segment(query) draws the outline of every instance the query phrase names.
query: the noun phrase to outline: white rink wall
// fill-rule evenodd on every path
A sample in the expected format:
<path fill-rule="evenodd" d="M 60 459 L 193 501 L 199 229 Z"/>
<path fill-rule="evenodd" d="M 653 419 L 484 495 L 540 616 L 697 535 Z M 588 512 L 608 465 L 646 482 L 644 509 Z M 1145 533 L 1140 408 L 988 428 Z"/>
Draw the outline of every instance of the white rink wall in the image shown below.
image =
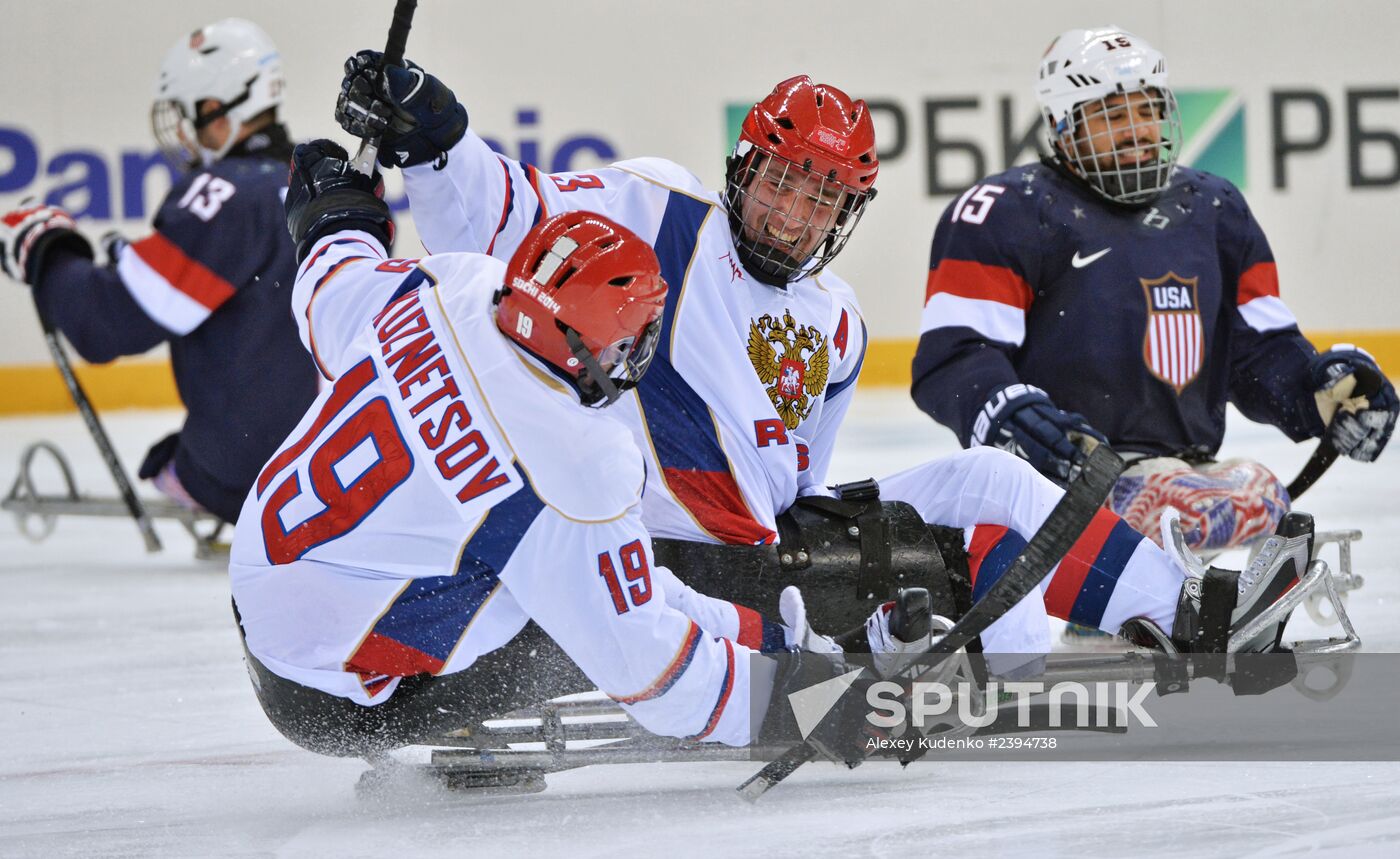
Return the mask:
<path fill-rule="evenodd" d="M 1116 23 L 1148 39 L 1168 56 L 1174 86 L 1204 117 L 1190 144 L 1239 176 L 1278 257 L 1284 295 L 1308 330 L 1400 332 L 1400 241 L 1394 240 L 1400 209 L 1400 5 L 1391 0 L 1101 3 L 809 2 L 791 5 L 712 0 L 703 3 L 567 2 L 559 0 L 496 4 L 422 0 L 407 53 L 454 88 L 478 132 L 546 169 L 585 169 L 615 158 L 660 154 L 685 164 L 717 188 L 730 143 L 725 106 L 750 104 L 783 77 L 805 72 L 875 103 L 882 155 L 879 195 L 837 266 L 860 292 L 875 339 L 914 338 L 933 224 L 951 197 L 985 173 L 1006 167 L 1007 138 L 1018 161 L 1033 157 L 1029 149 L 1016 150 L 1036 114 L 1029 86 L 1035 63 L 1054 35 L 1070 27 Z M 141 169 L 154 148 L 146 118 L 160 56 L 179 35 L 224 16 L 247 16 L 267 30 L 283 52 L 289 86 L 285 117 L 295 137 L 343 136 L 331 118 L 343 58 L 360 47 L 383 47 L 392 0 L 329 2 L 170 0 L 126 4 L 64 0 L 0 0 L 0 65 L 5 83 L 0 120 L 0 207 L 10 208 L 26 196 L 47 197 L 77 211 L 93 237 L 113 228 L 141 236 L 169 181 L 162 169 Z M 45 364 L 47 357 L 23 291 L 0 289 L 0 365 Z M 398 252 L 417 253 L 415 231 L 405 222 Z"/>

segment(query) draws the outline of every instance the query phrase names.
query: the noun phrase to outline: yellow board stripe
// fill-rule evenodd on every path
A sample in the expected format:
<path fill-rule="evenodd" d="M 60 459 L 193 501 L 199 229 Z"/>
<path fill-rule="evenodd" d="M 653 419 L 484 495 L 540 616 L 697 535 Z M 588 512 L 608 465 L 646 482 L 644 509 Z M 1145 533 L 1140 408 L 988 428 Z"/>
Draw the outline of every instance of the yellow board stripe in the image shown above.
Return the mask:
<path fill-rule="evenodd" d="M 75 371 L 97 409 L 177 407 L 180 403 L 169 364 L 165 361 L 123 360 L 111 364 L 97 365 L 78 364 Z M 65 412 L 74 408 L 57 369 L 49 365 L 13 365 L 0 367 L 0 415 Z M 913 339 L 873 339 L 869 344 L 860 382 L 861 387 L 909 387 L 911 366 L 917 342 Z M 1369 351 L 1392 377 L 1400 373 L 1400 331 L 1312 331 L 1307 336 L 1321 350 L 1337 343 L 1352 343 Z"/>
<path fill-rule="evenodd" d="M 169 361 L 119 361 L 102 365 L 75 364 L 75 372 L 96 409 L 137 408 L 163 408 L 181 405 Z M 53 365 L 0 366 L 0 414 L 46 413 L 76 411 L 59 371 Z"/>

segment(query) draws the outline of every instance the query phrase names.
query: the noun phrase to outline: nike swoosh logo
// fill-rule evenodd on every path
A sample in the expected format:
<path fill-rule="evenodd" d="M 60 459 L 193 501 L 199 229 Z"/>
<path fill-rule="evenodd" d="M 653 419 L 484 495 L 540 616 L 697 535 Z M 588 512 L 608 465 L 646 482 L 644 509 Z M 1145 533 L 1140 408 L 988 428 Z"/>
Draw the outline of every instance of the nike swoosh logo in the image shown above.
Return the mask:
<path fill-rule="evenodd" d="M 1082 268 L 1091 264 L 1111 251 L 1111 246 L 1086 257 L 1081 257 L 1077 250 L 1072 259 L 1072 264 L 1074 268 Z"/>

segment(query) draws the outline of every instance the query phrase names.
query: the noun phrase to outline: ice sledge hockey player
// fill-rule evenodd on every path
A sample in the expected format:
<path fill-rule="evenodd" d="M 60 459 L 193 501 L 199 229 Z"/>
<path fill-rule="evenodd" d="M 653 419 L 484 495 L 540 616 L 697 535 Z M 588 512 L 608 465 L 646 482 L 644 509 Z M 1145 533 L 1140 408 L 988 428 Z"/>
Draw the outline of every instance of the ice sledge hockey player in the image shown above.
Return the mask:
<path fill-rule="evenodd" d="M 847 629 L 899 586 L 927 587 L 939 614 L 956 617 L 1002 574 L 1063 493 L 1022 460 L 991 447 L 968 451 L 904 471 L 878 483 L 869 482 L 834 493 L 824 485 L 838 426 L 849 406 L 867 342 L 853 290 L 829 269 L 872 196 L 878 167 L 872 123 L 865 103 L 801 75 L 782 82 L 749 112 L 729 164 L 724 193 L 713 194 L 679 164 L 645 157 L 581 172 L 551 174 L 495 153 L 469 127 L 467 111 L 443 83 L 414 64 L 380 70 L 380 55 L 368 50 L 348 59 L 336 117 L 355 136 L 383 135 L 380 164 L 402 168 L 420 236 L 433 251 L 476 251 L 510 259 L 535 224 L 558 211 L 587 210 L 605 214 L 653 244 L 669 285 L 656 357 L 646 378 L 612 410 L 630 425 L 647 462 L 642 518 L 662 560 L 688 585 L 771 613 L 785 584 L 801 585 L 818 629 Z M 1047 653 L 1050 635 L 1044 612 L 1114 632 L 1140 616 L 1170 637 L 1180 604 L 1189 613 L 1199 605 L 1183 586 L 1184 565 L 1103 509 L 1044 585 L 1044 600 L 1025 599 L 982 637 L 989 652 Z M 1281 569 L 1299 564 L 1298 537 L 1254 587 L 1273 589 L 1292 578 Z"/>
<path fill-rule="evenodd" d="M 1070 436 L 1079 432 L 1105 437 L 1117 452 L 1135 460 L 1118 484 L 1110 506 L 1135 528 L 1155 537 L 1162 510 L 1177 507 L 1190 547 L 1212 553 L 1255 541 L 1272 532 L 1291 504 L 1284 484 L 1263 465 L 1248 459 L 1215 460 L 1224 434 L 1227 401 L 1251 419 L 1276 426 L 1294 441 L 1324 436 L 1351 459 L 1368 462 L 1379 456 L 1395 426 L 1398 403 L 1394 389 L 1367 352 L 1344 344 L 1318 354 L 1281 300 L 1273 253 L 1239 190 L 1226 179 L 1176 164 L 1183 147 L 1181 123 L 1163 55 L 1134 34 L 1110 28 L 1065 31 L 1041 57 L 1035 88 L 1052 154 L 1042 161 L 982 179 L 945 209 L 935 232 L 912 389 L 919 407 L 955 432 L 966 447 L 988 445 L 1015 451 L 1052 479 L 1064 481 L 1074 463 Z M 1370 397 L 1356 390 L 1361 379 L 1371 382 Z"/>
<path fill-rule="evenodd" d="M 337 144 L 319 141 L 297 147 L 286 213 L 300 263 L 292 306 L 304 343 L 331 382 L 260 473 L 238 520 L 230 567 L 233 596 L 260 702 L 279 731 L 306 748 L 329 754 L 357 755 L 417 742 L 568 692 L 603 689 L 652 732 L 741 746 L 752 740 L 751 707 L 760 715 L 775 681 L 785 708 L 784 683 L 810 684 L 810 675 L 750 659 L 751 649 L 736 640 L 747 622 L 758 625 L 754 650 L 829 643 L 808 628 L 798 593 L 785 597 L 786 626 L 686 588 L 654 560 L 639 508 L 646 464 L 625 426 L 609 416 L 622 393 L 636 384 L 656 354 L 667 287 L 651 247 L 602 215 L 566 210 L 527 230 L 508 262 L 468 252 L 388 260 L 389 210 Z M 889 611 L 879 610 L 869 620 L 874 644 L 890 632 Z M 749 673 L 766 668 L 777 681 Z"/>
<path fill-rule="evenodd" d="M 66 211 L 44 204 L 7 213 L 0 228 L 6 272 L 31 286 L 41 311 L 89 362 L 102 363 L 168 343 L 176 384 L 188 414 L 181 429 L 152 447 L 138 473 L 175 501 L 232 523 L 257 473 L 318 392 L 315 370 L 299 343 L 289 307 L 295 264 L 281 209 L 291 144 L 276 114 L 285 90 L 279 52 L 264 32 L 250 22 L 228 18 L 180 37 L 162 62 L 152 114 L 154 135 L 169 159 L 187 169 L 159 207 L 150 236 L 129 244 L 117 240 L 108 245 L 109 266 L 95 264 L 93 248 Z"/>

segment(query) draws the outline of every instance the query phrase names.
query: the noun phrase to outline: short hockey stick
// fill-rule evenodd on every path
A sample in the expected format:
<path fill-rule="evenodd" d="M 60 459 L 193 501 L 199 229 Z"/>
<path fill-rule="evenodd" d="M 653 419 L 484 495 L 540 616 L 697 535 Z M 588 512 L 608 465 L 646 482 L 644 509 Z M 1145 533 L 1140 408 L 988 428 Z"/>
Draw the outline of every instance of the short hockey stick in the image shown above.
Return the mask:
<path fill-rule="evenodd" d="M 76 406 L 88 428 L 104 460 L 126 506 L 141 532 L 148 552 L 160 551 L 162 546 L 147 511 L 135 491 L 89 399 L 76 376 L 67 353 L 59 339 L 58 333 L 36 303 L 35 307 L 47 346 Z"/>
<path fill-rule="evenodd" d="M 408 36 L 417 4 L 417 0 L 396 0 L 392 21 L 389 30 L 383 55 L 383 67 L 402 64 Z M 380 142 L 379 137 L 370 137 L 362 140 L 361 146 L 352 160 L 353 167 L 365 176 L 373 176 Z"/>

